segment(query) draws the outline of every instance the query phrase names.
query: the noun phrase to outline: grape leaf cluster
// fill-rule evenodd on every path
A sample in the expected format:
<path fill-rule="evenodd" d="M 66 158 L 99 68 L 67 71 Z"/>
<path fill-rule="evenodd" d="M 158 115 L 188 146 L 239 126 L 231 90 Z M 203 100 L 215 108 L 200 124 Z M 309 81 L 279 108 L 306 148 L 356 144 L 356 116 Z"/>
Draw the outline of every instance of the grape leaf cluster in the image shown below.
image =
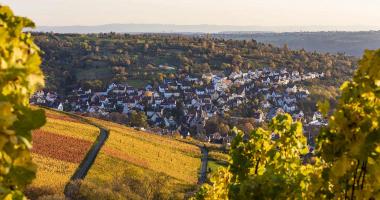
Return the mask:
<path fill-rule="evenodd" d="M 25 199 L 22 191 L 24 187 L 32 181 L 35 176 L 36 167 L 31 160 L 30 151 L 32 144 L 31 130 L 41 127 L 45 122 L 45 115 L 43 110 L 30 109 L 29 100 L 30 96 L 39 88 L 44 85 L 43 73 L 40 69 L 41 60 L 39 54 L 39 49 L 34 43 L 30 34 L 22 32 L 25 27 L 34 27 L 33 22 L 26 18 L 15 16 L 9 7 L 0 5 L 0 199 Z"/>

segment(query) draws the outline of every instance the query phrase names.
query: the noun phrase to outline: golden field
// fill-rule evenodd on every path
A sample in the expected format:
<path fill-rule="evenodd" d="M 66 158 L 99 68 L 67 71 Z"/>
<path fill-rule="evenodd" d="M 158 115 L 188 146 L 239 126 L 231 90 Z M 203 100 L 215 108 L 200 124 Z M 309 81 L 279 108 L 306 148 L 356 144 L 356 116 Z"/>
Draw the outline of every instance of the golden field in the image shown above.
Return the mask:
<path fill-rule="evenodd" d="M 163 192 L 169 194 L 175 198 L 182 198 L 193 191 L 197 183 L 200 164 L 200 149 L 195 145 L 182 142 L 172 138 L 136 130 L 119 124 L 92 118 L 86 118 L 109 129 L 109 136 L 82 184 L 81 192 L 87 199 L 91 199 L 98 195 L 109 198 L 114 195 L 116 199 L 124 199 L 114 185 L 120 185 L 121 177 L 128 177 L 128 184 L 132 183 L 139 185 L 148 183 L 138 194 L 136 187 L 133 192 L 125 191 L 130 195 L 136 195 L 136 199 L 149 197 L 150 185 L 163 178 Z M 99 129 L 92 125 L 87 124 L 64 114 L 46 109 L 47 122 L 41 129 L 33 131 L 33 144 L 32 155 L 34 162 L 38 165 L 37 177 L 25 192 L 32 199 L 47 195 L 51 197 L 63 197 L 64 188 L 100 132 Z"/>
<path fill-rule="evenodd" d="M 86 178 L 87 181 L 106 184 L 114 179 L 123 175 L 128 176 L 128 169 L 132 168 L 133 173 L 141 172 L 146 175 L 157 173 L 165 174 L 170 179 L 168 188 L 169 192 L 180 189 L 185 190 L 196 185 L 198 178 L 198 171 L 200 167 L 200 150 L 197 146 L 178 141 L 174 139 L 140 131 L 118 124 L 95 119 L 90 119 L 110 130 L 110 135 L 105 145 L 102 149 L 94 164 L 90 170 Z"/>
<path fill-rule="evenodd" d="M 37 165 L 37 172 L 36 177 L 26 191 L 30 198 L 34 199 L 42 195 L 60 194 L 62 195 L 65 186 L 81 161 L 84 157 L 99 133 L 99 129 L 91 125 L 86 124 L 60 113 L 48 110 L 46 110 L 47 122 L 43 127 L 37 130 L 33 131 L 33 141 L 32 156 L 33 160 Z"/>

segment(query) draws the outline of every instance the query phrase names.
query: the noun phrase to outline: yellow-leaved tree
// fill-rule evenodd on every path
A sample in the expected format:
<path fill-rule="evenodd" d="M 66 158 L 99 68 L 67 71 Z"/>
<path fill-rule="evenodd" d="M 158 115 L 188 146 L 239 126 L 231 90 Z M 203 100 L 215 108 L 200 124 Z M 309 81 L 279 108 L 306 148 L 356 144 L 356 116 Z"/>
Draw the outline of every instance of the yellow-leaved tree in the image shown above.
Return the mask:
<path fill-rule="evenodd" d="M 25 198 L 22 192 L 23 188 L 32 181 L 35 176 L 36 167 L 31 160 L 30 151 L 32 144 L 31 130 L 41 127 L 45 122 L 44 110 L 34 110 L 29 107 L 29 97 L 40 87 L 44 86 L 44 78 L 40 66 L 41 60 L 39 54 L 39 49 L 34 43 L 29 33 L 23 33 L 24 27 L 34 27 L 33 22 L 26 18 L 15 16 L 9 7 L 0 5 L 0 199 L 23 199 Z"/>
<path fill-rule="evenodd" d="M 247 141 L 244 141 L 242 131 L 234 130 L 236 136 L 231 145 L 229 166 L 224 169 L 220 169 L 211 180 L 212 185 L 207 184 L 202 187 L 195 197 L 197 199 L 280 199 L 310 199 L 314 198 L 314 191 L 318 191 L 319 187 L 314 187 L 314 183 L 319 181 L 321 177 L 322 164 L 317 160 L 312 164 L 308 161 L 303 162 L 302 156 L 306 156 L 309 153 L 305 137 L 302 131 L 302 124 L 299 122 L 294 122 L 289 114 L 282 114 L 275 117 L 271 122 L 269 126 L 269 131 L 259 128 L 251 132 Z"/>
<path fill-rule="evenodd" d="M 244 141 L 241 131 L 236 131 L 237 135 L 231 145 L 229 166 L 218 171 L 211 180 L 211 184 L 205 184 L 196 195 L 195 199 L 344 199 L 380 199 L 380 54 L 380 50 L 375 51 L 366 51 L 352 80 L 344 83 L 341 87 L 341 92 L 336 109 L 330 118 L 328 126 L 322 129 L 317 140 L 317 149 L 312 161 L 301 163 L 301 156 L 306 153 L 305 148 L 306 142 L 299 122 L 294 123 L 289 115 L 279 115 L 271 122 L 269 132 L 260 128 L 253 131 L 249 136 L 249 141 Z M 320 108 L 321 112 L 327 113 L 329 104 L 321 103 Z"/>
<path fill-rule="evenodd" d="M 323 197 L 329 198 L 354 199 L 380 199 L 380 94 L 380 50 L 372 51 L 367 50 L 365 53 L 354 76 L 352 81 L 345 82 L 341 87 L 342 94 L 335 112 L 330 118 L 328 127 L 322 130 L 318 138 L 319 148 L 318 150 L 323 158 L 328 164 L 323 173 L 324 180 L 325 184 Z"/>

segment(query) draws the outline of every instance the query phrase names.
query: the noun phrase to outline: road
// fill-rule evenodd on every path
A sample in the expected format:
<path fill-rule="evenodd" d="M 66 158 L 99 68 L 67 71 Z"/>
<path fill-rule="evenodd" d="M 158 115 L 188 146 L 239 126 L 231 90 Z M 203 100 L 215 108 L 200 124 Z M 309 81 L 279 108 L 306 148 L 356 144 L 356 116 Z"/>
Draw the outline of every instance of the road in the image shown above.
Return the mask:
<path fill-rule="evenodd" d="M 109 130 L 108 130 L 104 127 L 89 120 L 83 117 L 73 114 L 65 112 L 55 110 L 50 108 L 44 107 L 46 109 L 53 110 L 53 111 L 62 113 L 79 120 L 83 122 L 96 127 L 99 128 L 100 132 L 95 141 L 87 153 L 85 157 L 81 162 L 70 179 L 70 180 L 66 185 L 64 191 L 65 197 L 69 199 L 72 199 L 71 195 L 77 193 L 80 188 L 78 185 L 72 184 L 76 182 L 75 181 L 79 180 L 83 180 L 86 176 L 88 172 L 93 164 L 98 154 L 102 147 L 105 143 L 109 135 Z"/>
<path fill-rule="evenodd" d="M 95 160 L 101 148 L 104 144 L 108 137 L 108 133 L 106 130 L 102 129 L 100 129 L 100 133 L 93 145 L 86 155 L 86 156 L 82 161 L 75 172 L 71 178 L 72 181 L 80 179 L 84 179 Z"/>
<path fill-rule="evenodd" d="M 200 176 L 198 182 L 198 184 L 202 184 L 206 182 L 207 178 L 207 172 L 208 156 L 208 150 L 205 146 L 205 145 L 201 146 L 200 145 L 202 155 L 201 162 Z"/>

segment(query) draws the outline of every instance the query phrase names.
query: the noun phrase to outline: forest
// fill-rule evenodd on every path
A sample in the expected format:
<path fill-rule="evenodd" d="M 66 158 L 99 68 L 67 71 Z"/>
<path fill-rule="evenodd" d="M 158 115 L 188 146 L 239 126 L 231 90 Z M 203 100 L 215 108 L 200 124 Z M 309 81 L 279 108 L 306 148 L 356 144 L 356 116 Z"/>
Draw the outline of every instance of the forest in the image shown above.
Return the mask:
<path fill-rule="evenodd" d="M 210 72 L 227 75 L 233 72 L 241 71 L 245 72 L 251 69 L 270 68 L 278 69 L 285 68 L 302 72 L 312 71 L 325 73 L 329 80 L 319 84 L 327 86 L 337 86 L 352 75 L 357 63 L 357 58 L 340 54 L 309 52 L 302 50 L 290 50 L 287 46 L 277 47 L 252 40 L 245 40 L 241 41 L 235 40 L 218 39 L 209 35 L 191 36 L 172 34 L 138 34 L 134 35 L 114 33 L 94 34 L 66 34 L 44 33 L 32 33 L 36 43 L 41 48 L 43 61 L 41 66 L 46 76 L 47 88 L 64 94 L 74 88 L 80 86 L 97 90 L 101 90 L 111 82 L 127 82 L 131 85 L 141 87 L 148 83 L 159 83 L 162 78 L 168 76 L 175 76 L 179 74 L 201 75 Z"/>

